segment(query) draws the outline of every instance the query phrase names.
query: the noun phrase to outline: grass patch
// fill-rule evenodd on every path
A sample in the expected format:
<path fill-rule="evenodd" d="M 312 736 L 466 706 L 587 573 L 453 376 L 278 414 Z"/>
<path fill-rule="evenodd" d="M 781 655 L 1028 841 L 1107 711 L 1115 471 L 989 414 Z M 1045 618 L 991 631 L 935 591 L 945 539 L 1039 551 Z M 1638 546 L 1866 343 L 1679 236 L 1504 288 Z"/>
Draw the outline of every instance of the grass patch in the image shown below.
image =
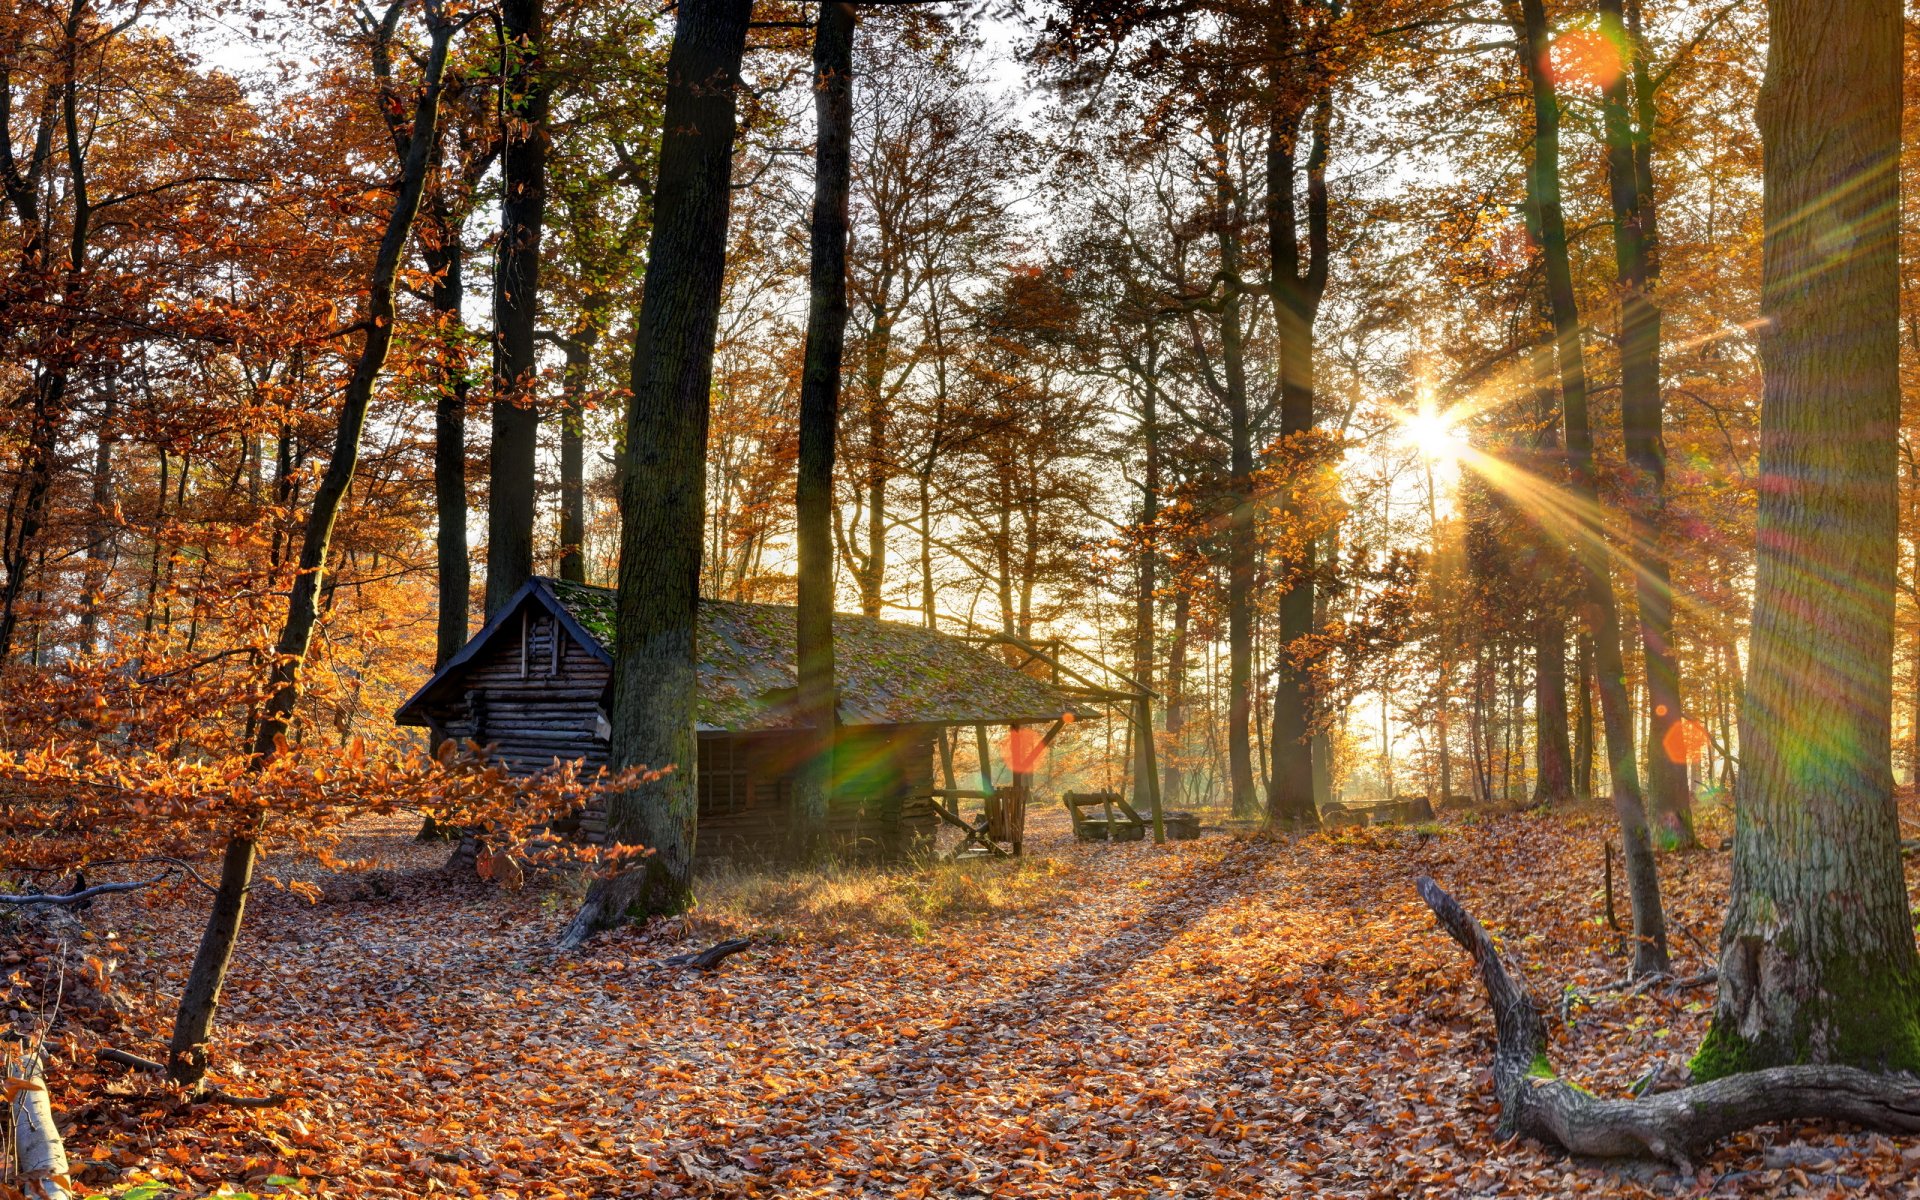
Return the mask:
<path fill-rule="evenodd" d="M 1055 858 L 1028 858 L 879 866 L 836 864 L 810 869 L 720 867 L 701 874 L 695 885 L 697 905 L 692 917 L 717 934 L 785 940 L 834 941 L 877 933 L 919 941 L 930 940 L 942 925 L 1020 913 L 1054 904 L 1069 891 L 1072 866 Z"/>

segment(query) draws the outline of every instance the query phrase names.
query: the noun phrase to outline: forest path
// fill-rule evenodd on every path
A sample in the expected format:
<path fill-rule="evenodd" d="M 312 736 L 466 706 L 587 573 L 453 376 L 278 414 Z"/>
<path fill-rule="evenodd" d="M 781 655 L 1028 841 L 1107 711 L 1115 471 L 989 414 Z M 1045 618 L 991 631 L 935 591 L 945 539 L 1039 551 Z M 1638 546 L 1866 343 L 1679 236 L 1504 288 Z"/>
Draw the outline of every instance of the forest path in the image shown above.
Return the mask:
<path fill-rule="evenodd" d="M 1617 977 L 1618 941 L 1597 918 L 1603 818 L 1576 815 L 1450 824 L 1440 836 L 1372 829 L 1275 845 L 1215 835 L 1166 847 L 1077 845 L 1050 816 L 1031 844 L 1059 878 L 1044 902 L 1013 913 L 940 922 L 919 937 L 878 932 L 762 944 L 711 975 L 659 969 L 657 959 L 685 947 L 675 926 L 606 935 L 567 959 L 546 949 L 568 914 L 556 898 L 505 895 L 426 872 L 445 848 L 412 848 L 398 826 L 372 830 L 355 850 L 401 870 L 393 896 L 310 904 L 272 894 L 257 908 L 237 962 L 215 1057 L 230 1088 L 297 1092 L 293 1110 L 172 1117 L 129 1103 L 111 1135 L 97 1124 L 74 1130 L 79 1157 L 108 1142 L 101 1168 L 202 1185 L 312 1172 L 330 1194 L 621 1197 L 1005 1196 L 1072 1197 L 1676 1194 L 1671 1178 L 1553 1160 L 1530 1145 L 1495 1146 L 1486 1071 L 1491 1027 L 1463 956 L 1438 932 L 1411 888 L 1417 874 L 1433 873 L 1485 918 L 1545 996 Z M 1557 1031 L 1559 1060 L 1602 1094 L 1623 1088 L 1658 1058 L 1682 1062 L 1701 1032 L 1703 994 L 1604 1002 Z M 1811 1163 L 1837 1187 L 1858 1183 L 1890 1159 L 1877 1139 L 1828 1137 L 1812 1160 L 1774 1163 L 1763 1132 L 1730 1147 L 1684 1195 L 1760 1193 Z M 1713 928 L 1727 856 L 1705 853 L 1662 861 L 1674 913 L 1700 936 Z M 173 939 L 180 964 L 193 931 L 184 919 L 142 934 Z M 156 1038 L 165 1006 L 149 1003 L 138 1018 Z"/>

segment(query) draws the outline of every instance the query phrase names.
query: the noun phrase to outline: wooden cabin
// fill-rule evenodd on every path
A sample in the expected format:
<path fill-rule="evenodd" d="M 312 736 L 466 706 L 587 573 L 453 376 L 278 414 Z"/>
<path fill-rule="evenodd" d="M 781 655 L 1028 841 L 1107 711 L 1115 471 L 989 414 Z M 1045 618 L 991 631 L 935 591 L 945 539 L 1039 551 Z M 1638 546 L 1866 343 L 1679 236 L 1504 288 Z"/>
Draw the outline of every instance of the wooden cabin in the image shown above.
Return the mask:
<path fill-rule="evenodd" d="M 830 831 L 845 853 L 895 859 L 929 846 L 937 829 L 933 779 L 936 744 L 943 730 L 961 726 L 1052 724 L 1068 713 L 1092 716 L 1054 686 L 963 640 L 921 627 L 836 613 L 834 623 L 840 730 Z M 536 576 L 395 714 L 400 725 L 427 727 L 436 742 L 448 737 L 479 742 L 512 771 L 529 774 L 562 760 L 581 759 L 589 770 L 606 764 L 610 729 L 607 710 L 616 596 L 612 590 Z M 796 609 L 786 606 L 702 600 L 696 639 L 699 654 L 697 855 L 775 860 L 791 852 L 793 781 L 803 742 L 794 719 Z M 605 834 L 604 812 L 591 809 L 581 815 L 581 832 L 596 840 Z"/>

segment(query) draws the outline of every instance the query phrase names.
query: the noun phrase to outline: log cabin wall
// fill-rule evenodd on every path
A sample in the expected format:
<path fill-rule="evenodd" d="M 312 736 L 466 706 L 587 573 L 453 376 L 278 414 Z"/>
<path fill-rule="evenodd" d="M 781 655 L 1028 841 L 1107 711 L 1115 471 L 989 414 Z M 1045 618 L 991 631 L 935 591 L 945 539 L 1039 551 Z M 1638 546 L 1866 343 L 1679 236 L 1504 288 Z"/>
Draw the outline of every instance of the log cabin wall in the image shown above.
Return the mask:
<path fill-rule="evenodd" d="M 494 758 L 514 774 L 532 774 L 560 760 L 580 759 L 588 773 L 609 762 L 599 706 L 611 669 L 538 605 L 526 605 L 482 654 L 460 669 L 461 698 L 437 705 L 427 714 L 437 735 L 493 746 Z M 842 730 L 835 801 L 829 811 L 828 834 L 844 857 L 874 860 L 898 859 L 929 847 L 938 826 L 930 800 L 912 798 L 932 787 L 934 731 L 916 726 L 852 727 Z M 730 733 L 707 731 L 699 735 L 697 849 L 699 858 L 765 862 L 789 859 L 794 851 L 793 784 L 801 742 L 789 731 Z M 605 803 L 595 801 L 578 816 L 578 832 L 592 843 L 605 840 Z"/>
<path fill-rule="evenodd" d="M 582 759 L 588 773 L 607 764 L 607 744 L 598 734 L 599 704 L 610 670 L 597 656 L 565 634 L 551 614 L 528 605 L 516 627 L 511 624 L 486 652 L 465 666 L 462 676 L 464 697 L 432 714 L 444 736 L 494 745 L 496 759 L 515 774 L 530 774 L 548 767 L 556 759 Z"/>

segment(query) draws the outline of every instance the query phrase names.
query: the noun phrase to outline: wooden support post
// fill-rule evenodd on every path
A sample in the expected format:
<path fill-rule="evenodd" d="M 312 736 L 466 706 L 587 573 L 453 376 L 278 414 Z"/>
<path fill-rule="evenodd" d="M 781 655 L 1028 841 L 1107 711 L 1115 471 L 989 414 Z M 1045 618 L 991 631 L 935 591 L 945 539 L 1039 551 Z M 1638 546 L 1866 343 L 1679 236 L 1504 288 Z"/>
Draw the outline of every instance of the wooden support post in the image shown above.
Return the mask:
<path fill-rule="evenodd" d="M 1135 788 L 1136 803 L 1144 795 L 1151 814 L 1155 845 L 1164 845 L 1166 838 L 1154 739 L 1150 698 L 1143 694 L 1135 701 L 1134 712 L 1135 738 L 1138 749 Z"/>
<path fill-rule="evenodd" d="M 949 792 L 958 790 L 955 778 L 953 759 L 953 748 L 950 736 L 951 728 L 942 726 L 938 734 L 938 746 L 943 778 L 944 789 Z"/>
<path fill-rule="evenodd" d="M 988 738 L 985 724 L 975 725 L 976 743 L 982 790 L 990 793 L 994 790 L 993 773 Z"/>

